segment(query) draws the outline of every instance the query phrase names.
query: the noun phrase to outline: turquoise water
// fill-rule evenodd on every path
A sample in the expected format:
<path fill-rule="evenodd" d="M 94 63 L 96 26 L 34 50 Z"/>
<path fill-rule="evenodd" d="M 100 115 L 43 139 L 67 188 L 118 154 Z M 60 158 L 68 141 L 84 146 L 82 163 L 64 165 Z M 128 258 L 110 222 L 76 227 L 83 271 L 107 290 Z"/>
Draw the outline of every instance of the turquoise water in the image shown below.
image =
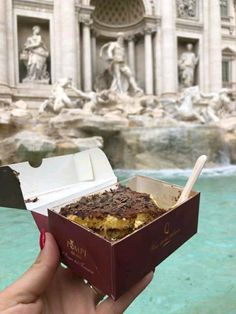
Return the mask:
<path fill-rule="evenodd" d="M 202 192 L 201 199 L 199 230 L 197 234 L 168 258 L 156 269 L 155 276 L 152 282 L 142 295 L 134 302 L 126 312 L 128 314 L 223 314 L 236 314 L 236 172 L 233 167 L 216 171 L 206 171 L 194 188 Z M 30 266 L 39 251 L 38 242 L 38 233 L 30 214 L 24 211 L 9 209 L 0 209 L 0 289 L 11 283 L 26 269 Z M 145 174 L 163 179 L 167 181 L 183 185 L 189 172 L 161 171 L 163 172 L 145 172 Z M 122 171 L 117 171 L 117 175 L 123 180 L 132 172 Z"/>

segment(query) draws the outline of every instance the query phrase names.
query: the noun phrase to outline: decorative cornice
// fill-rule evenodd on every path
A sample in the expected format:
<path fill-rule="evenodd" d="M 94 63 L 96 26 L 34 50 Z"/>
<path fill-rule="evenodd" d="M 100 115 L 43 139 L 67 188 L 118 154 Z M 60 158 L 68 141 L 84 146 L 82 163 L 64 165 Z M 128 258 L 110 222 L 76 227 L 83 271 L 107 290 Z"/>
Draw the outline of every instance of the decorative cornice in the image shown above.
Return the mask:
<path fill-rule="evenodd" d="M 203 24 L 201 23 L 197 23 L 189 20 L 183 21 L 178 20 L 176 23 L 177 30 L 178 29 L 186 29 L 194 31 L 202 31 L 203 29 Z"/>
<path fill-rule="evenodd" d="M 94 6 L 86 5 L 87 6 L 83 5 L 79 4 L 81 5 L 76 5 L 76 8 L 79 13 L 82 14 L 91 16 L 95 8 Z"/>
<path fill-rule="evenodd" d="M 226 29 L 230 31 L 228 32 L 232 35 L 235 29 L 235 25 L 230 21 L 234 19 L 231 17 L 230 16 L 228 20 L 221 21 L 221 27 L 222 29 Z"/>
<path fill-rule="evenodd" d="M 233 41 L 235 44 L 236 38 L 236 36 L 234 35 L 222 35 L 222 40 L 231 41 Z"/>
<path fill-rule="evenodd" d="M 127 40 L 129 36 L 139 36 L 144 34 L 144 28 L 150 28 L 152 33 L 157 31 L 158 27 L 161 23 L 161 17 L 159 16 L 144 16 L 143 18 L 130 25 L 115 25 L 117 26 L 108 25 L 99 21 L 94 17 L 93 18 L 93 29 L 96 35 L 96 37 L 103 36 L 114 38 L 117 34 L 117 32 L 124 32 Z"/>
<path fill-rule="evenodd" d="M 144 18 L 145 22 L 148 23 L 155 25 L 157 24 L 159 17 L 157 16 L 149 15 L 145 15 Z"/>
<path fill-rule="evenodd" d="M 16 8 L 30 10 L 39 11 L 43 9 L 46 11 L 51 12 L 53 11 L 54 3 L 53 5 L 53 0 L 49 1 L 50 0 L 13 0 L 13 7 Z"/>

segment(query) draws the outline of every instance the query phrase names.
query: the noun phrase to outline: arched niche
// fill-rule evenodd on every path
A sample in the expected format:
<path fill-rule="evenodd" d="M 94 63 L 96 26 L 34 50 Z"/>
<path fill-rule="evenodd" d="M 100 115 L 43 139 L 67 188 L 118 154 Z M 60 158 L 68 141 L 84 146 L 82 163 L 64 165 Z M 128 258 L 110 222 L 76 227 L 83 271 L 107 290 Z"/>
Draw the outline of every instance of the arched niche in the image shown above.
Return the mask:
<path fill-rule="evenodd" d="M 22 83 L 24 78 L 26 77 L 27 71 L 27 62 L 23 61 L 22 58 L 22 53 L 24 50 L 24 45 L 27 40 L 31 35 L 32 37 L 32 30 L 35 25 L 39 26 L 40 28 L 40 34 L 46 47 L 49 52 L 49 56 L 46 61 L 46 66 L 49 77 L 49 83 L 51 83 L 51 75 L 50 42 L 50 31 L 49 20 L 47 19 L 38 18 L 18 15 L 17 18 L 17 28 L 18 32 L 17 36 L 18 48 L 19 70 L 19 82 Z"/>
<path fill-rule="evenodd" d="M 127 1 L 123 0 L 91 0 L 89 4 L 94 8 L 91 17 L 93 22 L 92 25 L 92 37 L 95 38 L 96 44 L 94 44 L 92 48 L 93 52 L 92 69 L 93 67 L 93 78 L 105 70 L 106 65 L 102 59 L 98 57 L 101 46 L 107 42 L 112 40 L 116 40 L 117 34 L 119 32 L 124 32 L 126 40 L 127 60 L 126 60 L 129 65 L 133 64 L 132 68 L 132 72 L 142 88 L 145 86 L 144 74 L 145 70 L 144 53 L 144 39 L 145 29 L 150 28 L 155 32 L 157 28 L 157 17 L 155 14 L 155 8 L 154 1 L 146 0 L 131 0 Z M 130 46 L 130 41 L 133 41 L 133 51 L 130 51 L 129 47 L 132 47 L 132 43 Z M 132 61 L 128 60 L 128 56 L 133 55 Z"/>
<path fill-rule="evenodd" d="M 93 13 L 93 17 L 94 21 L 101 25 L 105 26 L 109 26 L 110 28 L 125 27 L 135 24 L 142 20 L 145 13 L 145 8 L 142 0 L 131 0 L 127 1 L 121 0 L 92 0 L 90 4 L 96 8 Z"/>

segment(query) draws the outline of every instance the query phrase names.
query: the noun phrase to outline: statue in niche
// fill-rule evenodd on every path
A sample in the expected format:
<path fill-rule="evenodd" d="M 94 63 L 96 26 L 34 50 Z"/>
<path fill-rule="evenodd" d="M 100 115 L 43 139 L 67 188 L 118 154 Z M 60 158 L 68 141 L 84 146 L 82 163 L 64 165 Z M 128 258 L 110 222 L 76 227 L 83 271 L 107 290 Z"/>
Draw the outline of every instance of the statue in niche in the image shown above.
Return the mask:
<path fill-rule="evenodd" d="M 196 0 L 177 0 L 177 14 L 179 18 L 191 18 L 196 17 Z"/>
<path fill-rule="evenodd" d="M 138 87 L 137 83 L 128 65 L 126 64 L 125 59 L 124 35 L 124 33 L 118 33 L 117 40 L 113 42 L 109 42 L 103 45 L 100 50 L 100 57 L 104 57 L 104 58 L 108 63 L 108 69 L 112 76 L 112 81 L 110 87 L 110 91 L 115 91 L 119 93 L 125 93 L 130 86 L 134 90 L 135 94 L 142 95 L 143 93 L 142 89 Z"/>
<path fill-rule="evenodd" d="M 193 50 L 193 46 L 190 42 L 186 47 L 187 51 L 186 51 L 182 53 L 178 62 L 179 70 L 179 78 L 181 87 L 186 88 L 190 87 L 194 85 L 194 78 L 195 68 L 198 63 L 199 59 L 200 58 L 194 54 Z"/>
<path fill-rule="evenodd" d="M 49 52 L 41 37 L 40 32 L 41 31 L 40 27 L 36 25 L 32 28 L 33 34 L 32 36 L 28 37 L 24 45 L 24 48 L 20 56 L 20 60 L 24 61 L 27 68 L 27 74 L 23 81 L 24 82 L 44 83 L 47 84 L 49 83 L 49 74 L 47 71 L 47 66 L 46 62 L 49 55 Z"/>

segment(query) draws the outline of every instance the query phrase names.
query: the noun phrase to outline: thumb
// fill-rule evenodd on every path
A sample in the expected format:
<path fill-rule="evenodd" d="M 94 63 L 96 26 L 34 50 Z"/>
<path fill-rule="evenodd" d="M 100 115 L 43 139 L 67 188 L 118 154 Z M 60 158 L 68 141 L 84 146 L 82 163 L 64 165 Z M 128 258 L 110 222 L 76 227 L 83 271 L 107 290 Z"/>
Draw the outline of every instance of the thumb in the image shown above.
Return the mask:
<path fill-rule="evenodd" d="M 59 265 L 60 255 L 56 242 L 53 237 L 50 233 L 46 233 L 45 238 L 45 243 L 44 247 L 38 256 L 36 260 L 32 266 L 25 272 L 21 278 L 20 278 L 12 285 L 7 289 L 10 294 L 13 293 L 20 302 L 24 301 L 31 302 L 35 300 L 38 296 L 44 292 L 50 283 L 54 276 L 58 266 Z"/>

